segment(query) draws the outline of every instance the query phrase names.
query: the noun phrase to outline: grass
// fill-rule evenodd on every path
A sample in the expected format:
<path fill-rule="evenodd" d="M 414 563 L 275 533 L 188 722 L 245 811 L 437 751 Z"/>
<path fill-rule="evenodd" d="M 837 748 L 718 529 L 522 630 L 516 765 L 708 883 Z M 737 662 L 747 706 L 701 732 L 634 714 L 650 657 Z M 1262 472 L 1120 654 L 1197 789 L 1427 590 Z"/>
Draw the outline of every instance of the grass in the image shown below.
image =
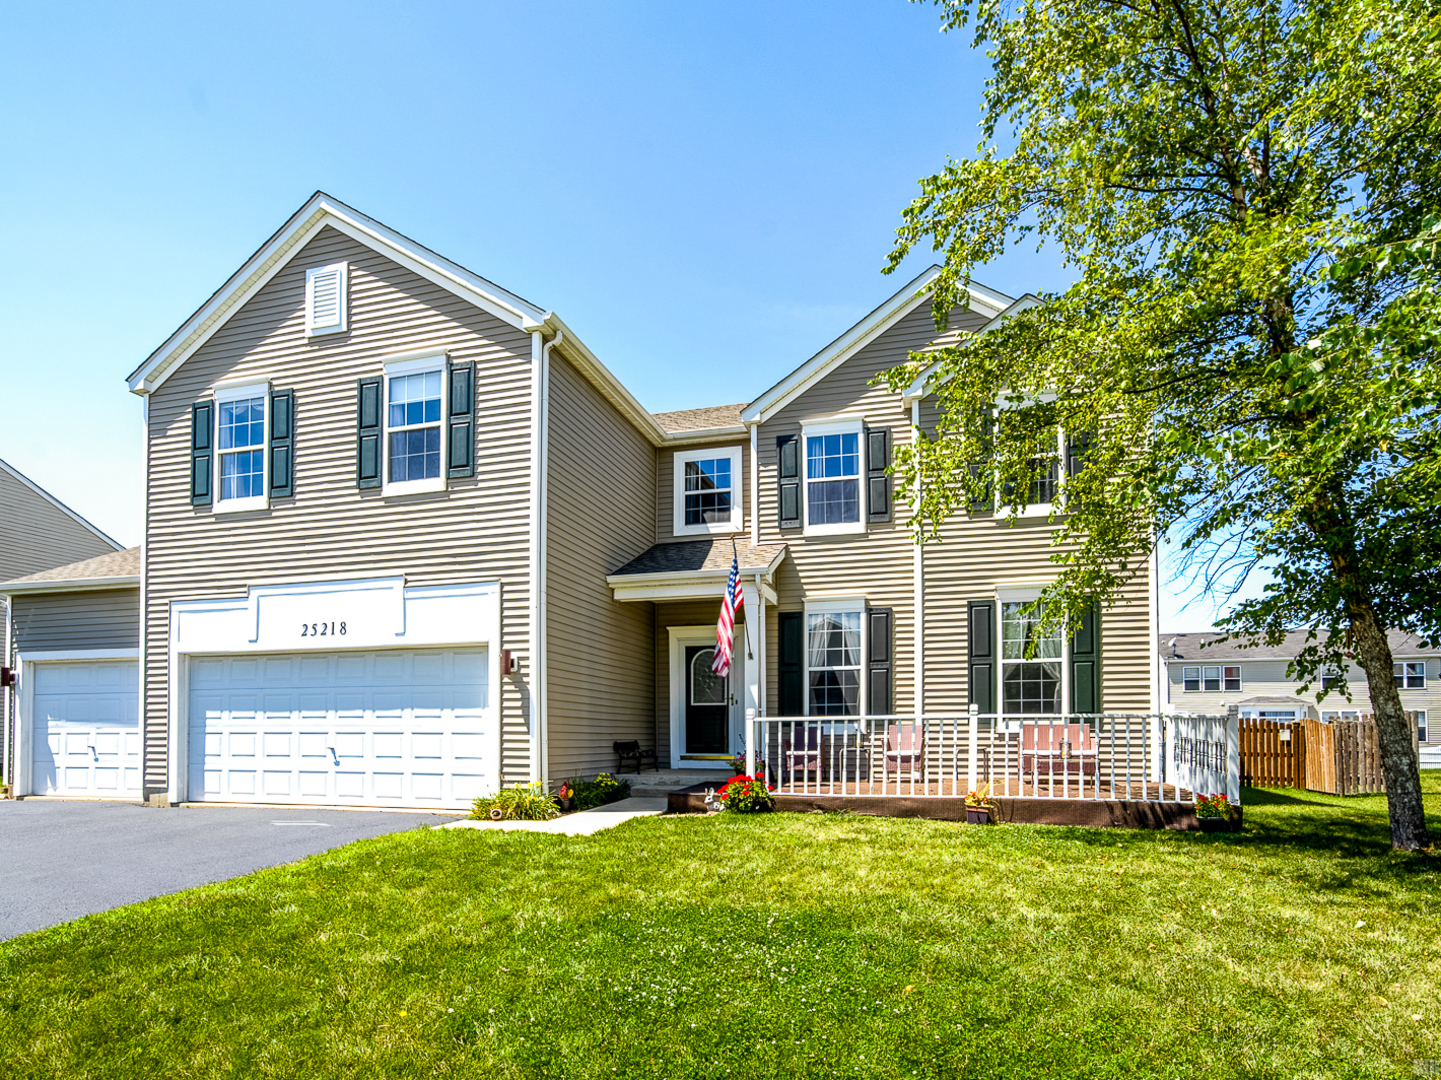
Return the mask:
<path fill-rule="evenodd" d="M 746 1077 L 1308 1077 L 1412 1075 L 1412 1061 L 1441 1059 L 1441 860 L 1390 853 L 1383 800 L 1247 790 L 1244 833 L 1207 835 L 1014 826 L 987 828 L 844 815 L 639 819 L 587 838 L 467 830 L 421 831 L 368 840 L 302 862 L 107 913 L 0 944 L 0 1057 L 6 1078 L 47 1077 Z M 1429 817 L 1441 827 L 1441 772 L 1425 775 Z"/>

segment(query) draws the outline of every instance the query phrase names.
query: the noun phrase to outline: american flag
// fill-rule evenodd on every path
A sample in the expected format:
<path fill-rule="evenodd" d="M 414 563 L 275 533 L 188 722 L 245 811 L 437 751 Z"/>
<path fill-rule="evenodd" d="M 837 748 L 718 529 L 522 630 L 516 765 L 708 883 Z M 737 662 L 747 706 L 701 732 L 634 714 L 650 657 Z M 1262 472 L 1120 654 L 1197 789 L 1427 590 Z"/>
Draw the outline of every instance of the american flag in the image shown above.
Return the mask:
<path fill-rule="evenodd" d="M 717 625 L 717 645 L 712 666 L 713 672 L 723 678 L 729 673 L 733 656 L 733 636 L 735 619 L 744 604 L 744 595 L 738 584 L 738 554 L 733 553 L 733 560 Z"/>

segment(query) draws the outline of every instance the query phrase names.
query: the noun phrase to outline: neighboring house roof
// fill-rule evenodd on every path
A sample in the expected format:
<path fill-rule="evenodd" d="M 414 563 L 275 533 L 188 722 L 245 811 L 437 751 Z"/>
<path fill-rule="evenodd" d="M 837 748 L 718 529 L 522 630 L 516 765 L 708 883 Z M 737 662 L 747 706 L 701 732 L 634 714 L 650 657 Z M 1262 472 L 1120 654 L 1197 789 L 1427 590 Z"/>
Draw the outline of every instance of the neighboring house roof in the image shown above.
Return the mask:
<path fill-rule="evenodd" d="M 747 403 L 732 404 L 651 414 L 666 433 L 692 433 L 703 430 L 734 428 L 743 428 L 742 413 Z"/>
<path fill-rule="evenodd" d="M 134 586 L 138 588 L 142 564 L 141 548 L 137 546 L 17 578 L 0 584 L 0 594 Z"/>
<path fill-rule="evenodd" d="M 942 268 L 933 264 L 824 348 L 758 397 L 745 408 L 742 419 L 748 422 L 763 421 L 788 404 L 924 302 L 929 300 L 934 282 Z M 971 281 L 967 286 L 973 309 L 999 315 L 1017 302 L 1013 298 Z"/>
<path fill-rule="evenodd" d="M 48 502 L 102 541 L 118 550 L 122 548 L 121 544 L 49 493 L 3 460 L 0 460 L 0 469 L 15 480 Z"/>
<path fill-rule="evenodd" d="M 1261 707 L 1274 706 L 1305 707 L 1309 708 L 1311 704 L 1299 698 L 1288 696 L 1258 696 L 1245 699 L 1237 703 L 1238 707 Z"/>
<path fill-rule="evenodd" d="M 730 569 L 733 557 L 733 544 L 729 540 L 708 539 L 704 540 L 657 544 L 614 572 L 610 577 L 655 574 L 674 574 L 708 571 L 724 576 Z M 771 571 L 777 566 L 787 551 L 787 544 L 777 544 L 753 546 L 738 539 L 734 545 L 734 553 L 742 572 Z"/>
<path fill-rule="evenodd" d="M 1280 645 L 1249 648 L 1234 640 L 1211 645 L 1226 635 L 1214 632 L 1161 634 L 1157 639 L 1160 654 L 1165 662 L 1213 662 L 1231 660 L 1291 660 L 1305 647 L 1310 630 L 1296 630 L 1288 633 Z M 1441 656 L 1441 649 L 1427 648 L 1418 636 L 1399 631 L 1389 631 L 1388 642 L 1394 657 Z"/>

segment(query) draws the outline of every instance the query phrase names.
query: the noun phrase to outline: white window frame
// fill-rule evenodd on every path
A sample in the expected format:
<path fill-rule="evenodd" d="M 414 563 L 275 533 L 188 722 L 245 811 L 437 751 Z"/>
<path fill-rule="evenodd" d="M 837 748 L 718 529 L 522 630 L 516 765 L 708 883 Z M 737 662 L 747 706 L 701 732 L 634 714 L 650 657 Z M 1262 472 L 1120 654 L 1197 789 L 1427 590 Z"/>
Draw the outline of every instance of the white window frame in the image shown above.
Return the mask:
<path fill-rule="evenodd" d="M 1423 709 L 1421 710 L 1415 710 L 1417 727 L 1418 743 L 1423 744 L 1427 743 L 1429 740 L 1428 710 Z"/>
<path fill-rule="evenodd" d="M 1024 505 L 1017 513 L 1017 519 L 1042 518 L 1064 510 L 1064 489 L 1067 476 L 1066 438 L 1064 433 L 1058 426 L 1055 431 L 1056 441 L 1056 459 L 1057 474 L 1055 487 L 1057 498 L 1050 502 Z M 1057 394 L 1046 392 L 1023 400 L 1008 393 L 1003 393 L 999 396 L 996 408 L 992 410 L 993 416 L 997 416 L 1001 410 L 1012 409 L 1028 404 L 1044 403 L 1055 400 Z M 1001 513 L 1007 508 L 999 475 L 993 478 L 994 504 L 998 522 L 1009 519 Z"/>
<path fill-rule="evenodd" d="M 868 698 L 867 658 L 869 654 L 868 645 L 868 604 L 865 597 L 840 597 L 805 601 L 803 611 L 803 690 L 802 715 L 810 717 L 810 650 L 809 633 L 810 615 L 817 614 L 860 613 L 860 659 L 858 677 L 857 713 L 852 716 L 837 714 L 815 714 L 819 718 L 840 723 L 865 715 Z"/>
<path fill-rule="evenodd" d="M 1328 671 L 1324 670 L 1321 672 L 1322 690 L 1327 691 L 1334 688 L 1327 685 L 1327 680 L 1337 680 L 1341 678 L 1343 673 L 1335 670 Z M 1347 681 L 1349 687 L 1349 678 Z"/>
<path fill-rule="evenodd" d="M 1239 692 L 1243 690 L 1244 680 L 1241 665 L 1222 665 L 1222 692 Z M 1228 685 L 1232 678 L 1226 673 L 1230 671 L 1235 671 L 1235 687 Z"/>
<path fill-rule="evenodd" d="M 1203 674 L 1201 665 L 1184 665 L 1182 669 L 1182 687 L 1184 693 L 1203 692 Z M 1193 680 L 1189 673 L 1193 671 L 1197 674 Z M 1194 688 L 1187 684 L 1193 681 L 1197 684 Z"/>
<path fill-rule="evenodd" d="M 673 534 L 677 536 L 738 533 L 744 530 L 742 450 L 740 446 L 675 451 L 673 462 Z M 731 516 L 729 522 L 715 522 L 688 526 L 685 522 L 685 465 L 694 461 L 729 458 L 731 467 L 732 487 Z"/>
<path fill-rule="evenodd" d="M 1396 688 L 1406 690 L 1426 690 L 1427 681 L 1426 662 L 1422 661 L 1401 661 L 1393 662 L 1393 678 L 1401 677 L 1402 683 Z M 1420 669 L 1419 675 L 1420 681 L 1419 685 L 1410 685 L 1410 679 L 1416 676 L 1407 669 L 1414 666 Z M 1401 669 L 1398 675 L 1396 669 Z"/>
<path fill-rule="evenodd" d="M 1061 712 L 1053 714 L 1007 713 L 1005 709 L 1005 671 L 1007 664 L 1042 662 L 1049 662 L 1051 658 L 1038 658 L 1032 661 L 1020 660 L 1007 661 L 1004 656 L 1004 605 L 1008 603 L 1028 603 L 1039 599 L 1041 586 L 999 587 L 996 591 L 996 630 L 997 652 L 996 705 L 997 715 L 1006 719 L 1025 720 L 1040 717 L 1070 715 L 1070 651 L 1072 634 L 1064 627 L 1061 633 L 1061 656 L 1054 660 L 1061 665 Z"/>
<path fill-rule="evenodd" d="M 304 300 L 305 332 L 308 338 L 347 332 L 348 328 L 348 262 L 343 261 L 306 270 Z M 317 326 L 314 322 L 314 277 L 333 271 L 339 271 L 339 322 L 333 325 Z"/>
<path fill-rule="evenodd" d="M 268 494 L 270 486 L 270 385 L 268 380 L 260 382 L 249 379 L 242 382 L 219 383 L 214 389 L 213 473 L 212 488 L 214 495 L 212 506 L 215 513 L 236 513 L 268 509 Z M 259 449 L 262 459 L 262 493 L 258 496 L 224 499 L 221 481 L 223 458 L 230 452 L 222 451 L 219 446 L 221 404 L 257 397 L 262 400 L 263 435 Z"/>
<path fill-rule="evenodd" d="M 1322 722 L 1336 722 L 1355 721 L 1360 719 L 1361 715 L 1360 710 L 1324 710 L 1320 713 Z"/>
<path fill-rule="evenodd" d="M 385 495 L 405 495 L 447 490 L 448 455 L 447 420 L 448 390 L 445 377 L 447 355 L 445 351 L 428 351 L 421 354 L 409 354 L 383 361 L 381 405 L 382 471 L 382 490 Z M 392 377 L 428 373 L 433 371 L 441 373 L 441 414 L 439 422 L 440 440 L 440 464 L 438 477 L 404 481 L 390 481 L 391 429 L 389 422 L 390 388 Z"/>
<path fill-rule="evenodd" d="M 805 536 L 848 535 L 865 533 L 868 512 L 865 422 L 859 419 L 849 420 L 802 423 L 800 462 L 802 477 L 801 500 Z M 857 484 L 858 520 L 854 522 L 812 524 L 809 517 L 809 489 L 811 482 L 808 465 L 809 457 L 808 450 L 810 438 L 836 434 L 854 434 L 857 438 Z M 816 482 L 827 482 L 823 479 Z"/>

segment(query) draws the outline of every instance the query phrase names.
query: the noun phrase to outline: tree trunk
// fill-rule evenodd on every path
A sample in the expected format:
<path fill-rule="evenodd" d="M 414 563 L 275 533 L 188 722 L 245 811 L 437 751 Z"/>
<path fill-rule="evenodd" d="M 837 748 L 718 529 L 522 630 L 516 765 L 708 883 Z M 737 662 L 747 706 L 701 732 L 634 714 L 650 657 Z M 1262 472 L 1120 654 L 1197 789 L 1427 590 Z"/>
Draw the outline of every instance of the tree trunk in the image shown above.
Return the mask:
<path fill-rule="evenodd" d="M 1418 756 L 1413 746 L 1411 725 L 1404 711 L 1394 678 L 1393 659 L 1385 633 L 1371 608 L 1351 610 L 1350 622 L 1357 657 L 1366 674 L 1377 727 L 1388 806 L 1393 848 L 1416 852 L 1429 846 L 1420 785 Z"/>

